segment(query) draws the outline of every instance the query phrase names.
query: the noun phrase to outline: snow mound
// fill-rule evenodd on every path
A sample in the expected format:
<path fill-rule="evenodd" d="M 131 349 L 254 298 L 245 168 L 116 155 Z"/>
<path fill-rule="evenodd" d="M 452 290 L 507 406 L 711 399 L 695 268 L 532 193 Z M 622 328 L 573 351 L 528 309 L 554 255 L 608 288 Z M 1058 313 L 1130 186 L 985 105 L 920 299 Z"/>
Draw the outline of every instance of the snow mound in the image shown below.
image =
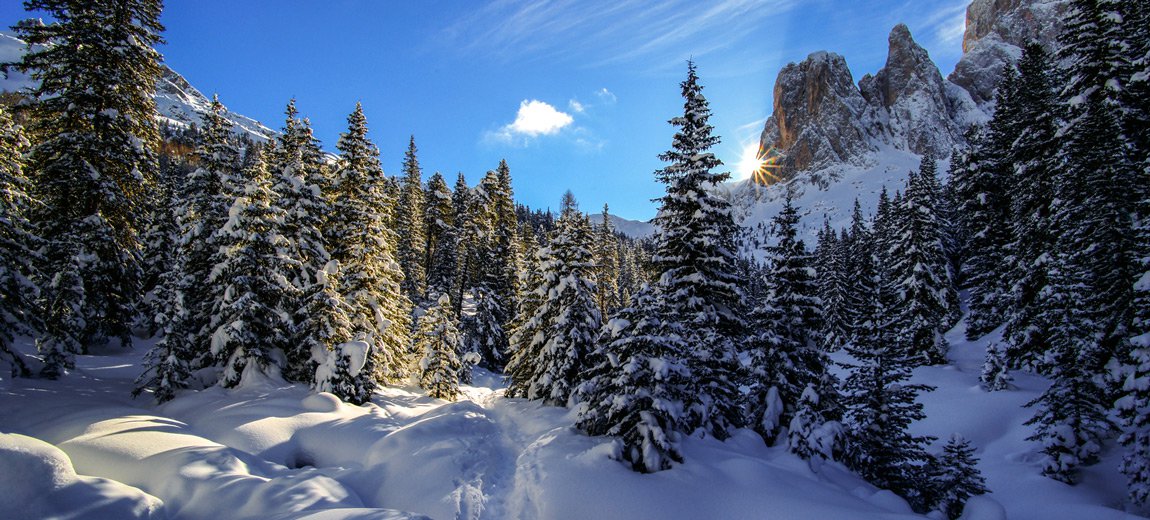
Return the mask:
<path fill-rule="evenodd" d="M 11 520 L 50 518 L 101 518 L 136 519 L 163 518 L 160 500 L 137 489 L 114 481 L 77 475 L 68 456 L 56 447 L 37 439 L 21 435 L 0 433 L 0 491 L 0 518 Z"/>

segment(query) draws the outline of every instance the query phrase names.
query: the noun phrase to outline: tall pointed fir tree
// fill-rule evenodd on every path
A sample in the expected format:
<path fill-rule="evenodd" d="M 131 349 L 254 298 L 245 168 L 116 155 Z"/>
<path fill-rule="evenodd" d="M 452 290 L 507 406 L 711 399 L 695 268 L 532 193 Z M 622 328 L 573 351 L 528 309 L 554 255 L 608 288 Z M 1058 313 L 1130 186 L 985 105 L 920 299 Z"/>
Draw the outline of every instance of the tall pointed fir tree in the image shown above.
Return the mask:
<path fill-rule="evenodd" d="M 148 196 L 149 216 L 141 234 L 142 254 L 141 308 L 138 323 L 140 327 L 146 329 L 149 336 L 154 336 L 163 327 L 158 318 L 164 311 L 165 298 L 160 294 L 164 290 L 161 286 L 168 274 L 176 268 L 181 237 L 178 215 L 181 211 L 184 179 L 185 175 L 174 161 L 167 161 L 167 166 L 162 165 L 156 187 Z"/>
<path fill-rule="evenodd" d="M 924 385 L 907 384 L 913 364 L 905 349 L 897 348 L 894 336 L 894 304 L 897 298 L 892 282 L 876 254 L 869 230 L 865 228 L 854 233 L 856 260 L 856 297 L 862 298 L 851 303 L 858 311 L 854 337 L 845 348 L 854 361 L 846 365 L 850 372 L 843 384 L 843 399 L 845 407 L 846 451 L 847 465 L 878 487 L 889 489 L 907 499 L 917 511 L 927 511 L 931 505 L 927 466 L 931 459 L 925 449 L 931 438 L 911 435 L 907 429 L 911 422 L 924 418 L 923 406 L 915 400 L 919 392 L 932 389 Z"/>
<path fill-rule="evenodd" d="M 743 282 L 738 275 L 734 238 L 739 234 L 728 201 L 715 193 L 714 186 L 728 178 L 730 174 L 711 171 L 723 164 L 709 150 L 720 142 L 709 122 L 710 110 L 699 83 L 695 63 L 688 61 L 688 78 L 680 84 L 685 101 L 683 115 L 669 120 L 678 130 L 674 136 L 671 149 L 659 156 L 668 165 L 656 172 L 656 178 L 666 186 L 666 194 L 660 199 L 661 207 L 655 223 L 660 227 L 652 260 L 659 274 L 656 291 L 672 319 L 677 320 L 686 332 L 685 342 L 692 346 L 690 357 L 685 361 L 691 373 L 691 401 L 687 407 L 689 419 L 684 425 L 689 433 L 698 430 L 721 439 L 728 437 L 730 428 L 742 424 L 738 396 L 736 344 L 747 333 L 743 317 L 745 302 L 740 288 Z"/>
<path fill-rule="evenodd" d="M 506 394 L 510 397 L 523 397 L 557 406 L 566 406 L 580 380 L 580 375 L 589 365 L 601 319 L 594 301 L 595 287 L 593 279 L 594 263 L 591 225 L 586 217 L 579 212 L 573 196 L 568 191 L 564 197 L 562 214 L 556 231 L 547 248 L 540 252 L 542 283 L 534 290 L 540 299 L 540 305 L 511 336 L 512 352 L 506 371 L 510 379 Z"/>
<path fill-rule="evenodd" d="M 923 364 L 945 364 L 948 345 L 943 335 L 959 313 L 957 293 L 947 270 L 945 253 L 940 232 L 940 220 L 937 212 L 938 202 L 938 189 L 933 158 L 924 155 L 918 172 L 911 172 L 908 178 L 906 192 L 897 211 L 899 217 L 893 226 L 892 240 L 887 255 L 899 302 L 895 309 L 897 334 L 896 339 L 901 348 L 907 349 L 909 358 Z"/>
<path fill-rule="evenodd" d="M 597 362 L 588 369 L 586 379 L 577 389 L 576 396 L 578 417 L 576 426 L 590 435 L 607 435 L 619 437 L 622 445 L 619 456 L 636 471 L 646 473 L 670 469 L 672 462 L 682 462 L 681 438 L 687 419 L 685 412 L 692 397 L 688 394 L 691 374 L 685 362 L 686 354 L 690 347 L 683 339 L 685 333 L 674 320 L 663 321 L 666 314 L 650 287 L 644 286 L 634 295 L 631 306 L 625 308 L 605 324 L 594 357 Z"/>
<path fill-rule="evenodd" d="M 833 351 L 841 347 L 846 340 L 848 333 L 848 328 L 845 323 L 846 274 L 844 270 L 844 240 L 840 240 L 838 232 L 831 228 L 829 221 L 824 221 L 823 229 L 819 232 L 815 255 L 815 268 L 817 276 L 819 293 L 823 311 L 823 327 L 821 331 L 821 340 L 824 350 Z"/>
<path fill-rule="evenodd" d="M 617 310 L 621 305 L 619 280 L 620 270 L 619 240 L 615 235 L 614 228 L 610 220 L 608 205 L 604 204 L 602 212 L 602 219 L 596 230 L 595 246 L 597 289 L 598 287 L 597 300 L 601 314 L 605 316 Z"/>
<path fill-rule="evenodd" d="M 461 315 L 465 292 L 471 285 L 474 279 L 474 250 L 479 246 L 478 241 L 481 234 L 481 221 L 473 212 L 476 208 L 473 203 L 474 195 L 468 186 L 464 174 L 459 172 L 452 192 L 452 203 L 454 218 L 454 227 L 457 234 L 456 263 L 454 267 L 453 282 L 451 289 L 451 297 L 457 313 Z"/>
<path fill-rule="evenodd" d="M 21 127 L 14 122 L 5 108 L 0 107 L 0 361 L 9 364 L 12 376 L 26 376 L 31 373 L 22 358 L 11 346 L 15 335 L 32 333 L 38 328 L 39 312 L 36 301 L 40 290 L 32 280 L 39 278 L 30 270 L 43 263 L 38 254 L 38 239 L 28 218 L 33 201 L 28 197 L 29 181 L 24 172 L 22 154 L 30 147 Z"/>
<path fill-rule="evenodd" d="M 522 268 L 522 253 L 518 238 L 518 219 L 516 214 L 510 169 L 505 160 L 501 160 L 496 172 L 496 182 L 493 187 L 487 188 L 490 193 L 494 212 L 492 247 L 493 264 L 488 275 L 489 285 L 497 296 L 504 311 L 499 323 L 506 328 L 510 324 L 517 309 L 519 274 Z"/>
<path fill-rule="evenodd" d="M 457 234 L 454 219 L 454 209 L 451 201 L 452 193 L 441 174 L 437 172 L 429 179 L 425 197 L 426 203 L 424 215 L 425 228 L 427 233 L 427 243 L 424 263 L 429 294 L 448 294 L 453 284 L 456 260 Z"/>
<path fill-rule="evenodd" d="M 1008 287 L 1003 259 L 1007 256 L 1007 244 L 1010 240 L 1009 215 L 1011 202 L 1010 167 L 1008 160 L 1008 145 L 1016 134 L 1017 111 L 1012 104 L 1017 86 L 1017 73 L 1012 64 L 1005 67 L 996 92 L 996 112 L 984 131 L 975 131 L 968 135 L 971 148 L 960 155 L 958 164 L 952 164 L 952 176 L 956 193 L 960 201 L 959 210 L 962 217 L 962 225 L 969 236 L 967 260 L 963 268 L 964 278 L 970 290 L 969 312 L 967 318 L 967 338 L 974 339 L 982 336 L 1001 325 L 1006 313 Z"/>
<path fill-rule="evenodd" d="M 47 244 L 43 273 L 57 273 L 57 278 L 41 284 L 51 305 L 48 318 L 54 322 L 43 339 L 45 344 L 80 349 L 117 339 L 125 346 L 130 345 L 140 274 L 137 228 L 143 195 L 154 180 L 158 166 L 155 151 L 159 140 L 154 94 L 162 57 L 153 47 L 162 42 L 161 1 L 77 2 L 61 0 L 28 0 L 25 8 L 44 12 L 50 24 L 38 19 L 19 22 L 14 32 L 30 46 L 15 68 L 30 74 L 36 85 L 29 93 L 33 99 L 30 135 L 36 136 L 26 167 L 34 182 L 33 196 L 41 202 L 35 219 Z"/>
<path fill-rule="evenodd" d="M 811 401 L 827 408 L 811 412 L 821 412 L 823 422 L 836 421 L 841 418 L 833 377 L 827 371 L 830 361 L 820 349 L 817 333 L 822 327 L 822 310 L 812 266 L 812 258 L 798 234 L 799 214 L 793 203 L 793 192 L 788 191 L 781 211 L 772 221 L 771 232 L 776 242 L 768 248 L 767 296 L 752 312 L 753 328 L 758 332 L 750 337 L 749 392 L 746 396 L 747 423 L 772 445 L 794 417 L 801 397 L 809 388 L 820 395 Z"/>
<path fill-rule="evenodd" d="M 348 130 L 340 136 L 337 147 L 340 153 L 337 163 L 336 178 L 337 193 L 333 214 L 338 216 L 331 225 L 333 238 L 332 258 L 340 262 L 342 274 L 342 293 L 350 307 L 352 340 L 366 342 L 370 349 L 362 372 L 376 382 L 401 380 L 408 375 L 414 363 L 409 349 L 411 304 L 402 289 L 403 271 L 396 259 L 398 238 L 389 225 L 395 202 L 388 194 L 377 147 L 367 138 L 367 121 L 358 103 L 356 108 L 348 118 Z"/>
<path fill-rule="evenodd" d="M 419 378 L 421 387 L 428 391 L 428 395 L 434 398 L 449 400 L 455 400 L 459 394 L 459 387 L 464 369 L 460 354 L 462 347 L 462 339 L 448 294 L 441 294 L 429 307 L 424 315 L 419 318 L 414 340 L 415 349 L 421 356 L 419 364 L 420 374 Z"/>
<path fill-rule="evenodd" d="M 300 118 L 293 98 L 285 109 L 286 121 L 273 155 L 274 159 L 271 166 L 272 178 L 272 191 L 279 196 L 278 204 L 286 211 L 281 229 L 286 242 L 286 253 L 296 264 L 295 272 L 290 279 L 296 290 L 280 302 L 283 311 L 291 315 L 304 306 L 302 296 L 309 290 L 331 258 L 325 244 L 326 217 L 332 214 L 324 193 L 330 190 L 330 183 L 324 174 L 321 153 L 308 121 Z M 283 375 L 289 380 L 310 382 L 313 372 L 310 361 L 310 354 L 303 346 L 312 330 L 293 328 L 290 341 L 282 345 L 287 360 Z"/>
<path fill-rule="evenodd" d="M 427 288 L 426 271 L 422 260 L 427 248 L 427 237 L 424 219 L 425 205 L 422 177 L 422 171 L 419 164 L 414 136 L 411 136 L 408 148 L 404 156 L 400 195 L 396 207 L 396 231 L 399 241 L 395 257 L 404 270 L 403 290 L 410 301 L 419 302 L 424 298 Z"/>
<path fill-rule="evenodd" d="M 236 386 L 242 381 L 247 370 L 276 376 L 283 367 L 278 366 L 274 352 L 277 346 L 286 344 L 291 333 L 289 324 L 280 310 L 284 301 L 298 301 L 298 289 L 289 278 L 295 273 L 296 262 L 284 255 L 290 244 L 279 226 L 286 220 L 285 210 L 273 204 L 279 194 L 268 189 L 272 181 L 264 157 L 249 173 L 243 195 L 237 198 L 229 211 L 231 217 L 220 231 L 225 260 L 214 269 L 208 283 L 224 285 L 223 298 L 217 302 L 213 311 L 215 327 L 212 332 L 210 350 L 216 365 L 222 368 L 220 384 L 226 387 Z"/>
<path fill-rule="evenodd" d="M 1009 149 L 1009 157 L 1013 166 L 1013 187 L 1011 201 L 1011 241 L 1008 246 L 1009 278 L 1009 308 L 1004 335 L 1010 345 L 1009 354 L 1013 365 L 1033 368 L 1039 365 L 1045 346 L 1047 332 L 1036 322 L 1039 294 L 1047 285 L 1047 273 L 1055 244 L 1051 211 L 1054 200 L 1054 180 L 1059 175 L 1058 146 L 1058 117 L 1060 112 L 1054 87 L 1054 72 L 1049 68 L 1050 57 L 1040 44 L 1032 43 L 1025 48 L 1019 64 L 1020 74 L 1011 105 L 1019 111 L 1018 133 Z"/>
<path fill-rule="evenodd" d="M 182 307 L 188 321 L 183 327 L 191 336 L 189 340 L 194 348 L 206 353 L 213 332 L 218 323 L 213 323 L 213 307 L 224 298 L 222 285 L 202 283 L 210 278 L 214 268 L 223 262 L 219 232 L 228 220 L 230 208 L 239 194 L 239 187 L 235 185 L 240 165 L 239 151 L 231 140 L 231 122 L 224 117 L 225 107 L 214 96 L 210 112 L 204 116 L 204 125 L 195 153 L 200 166 L 190 174 L 184 183 L 181 198 L 182 204 L 177 219 L 180 229 L 179 260 L 174 269 L 186 280 L 175 282 L 182 293 Z"/>
<path fill-rule="evenodd" d="M 497 171 L 489 171 L 474 192 L 471 215 L 475 220 L 466 227 L 468 236 L 475 236 L 473 245 L 469 250 L 468 260 L 474 278 L 468 289 L 475 303 L 476 313 L 471 317 L 467 328 L 468 342 L 482 357 L 484 365 L 495 370 L 501 369 L 506 362 L 508 346 L 505 330 L 510 327 L 518 293 L 518 272 L 520 263 L 517 240 L 517 220 L 511 195 L 509 167 L 502 160 Z"/>

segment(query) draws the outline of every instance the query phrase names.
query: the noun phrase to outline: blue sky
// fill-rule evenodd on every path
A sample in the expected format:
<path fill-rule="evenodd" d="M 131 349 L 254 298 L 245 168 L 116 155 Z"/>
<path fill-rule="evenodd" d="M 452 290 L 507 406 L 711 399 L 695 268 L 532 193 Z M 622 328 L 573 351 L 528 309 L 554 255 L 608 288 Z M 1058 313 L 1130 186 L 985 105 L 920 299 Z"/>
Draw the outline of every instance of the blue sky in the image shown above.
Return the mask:
<path fill-rule="evenodd" d="M 415 136 L 425 177 L 438 170 L 451 179 L 461 170 L 472 184 L 505 157 L 511 168 L 517 200 L 533 207 L 557 207 L 561 193 L 571 188 L 584 211 L 595 212 L 606 202 L 621 217 L 644 220 L 653 216 L 662 187 L 653 180 L 653 171 L 663 166 L 656 156 L 669 147 L 673 129 L 666 121 L 682 112 L 679 88 L 689 56 L 695 58 L 713 113 L 712 123 L 724 141 L 715 151 L 737 177 L 743 152 L 755 144 L 771 109 L 774 78 L 781 66 L 824 48 L 845 56 L 856 81 L 885 63 L 889 29 L 902 21 L 947 75 L 961 54 L 962 21 L 967 0 L 671 0 L 665 1 L 623 0 L 479 1 L 455 0 L 167 0 L 162 21 L 166 26 L 165 62 L 206 94 L 217 93 L 228 108 L 279 129 L 286 101 L 294 96 L 303 115 L 309 117 L 325 148 L 332 150 L 357 100 L 362 102 L 388 174 L 398 174 L 409 135 Z M 27 15 L 15 0 L 0 4 L 0 23 L 8 26 Z"/>

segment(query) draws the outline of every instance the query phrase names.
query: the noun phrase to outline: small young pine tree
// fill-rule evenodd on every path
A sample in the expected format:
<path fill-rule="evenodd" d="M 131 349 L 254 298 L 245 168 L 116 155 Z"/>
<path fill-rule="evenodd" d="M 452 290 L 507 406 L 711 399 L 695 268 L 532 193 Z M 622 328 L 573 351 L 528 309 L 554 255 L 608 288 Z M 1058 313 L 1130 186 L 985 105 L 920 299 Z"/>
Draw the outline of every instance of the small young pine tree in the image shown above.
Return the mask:
<path fill-rule="evenodd" d="M 976 466 L 978 461 L 974 454 L 974 449 L 966 439 L 956 433 L 948 441 L 941 456 L 939 456 L 935 464 L 937 469 L 932 478 L 932 486 L 938 494 L 936 508 L 951 520 L 956 520 L 961 516 L 967 500 L 972 496 L 981 495 L 989 492 L 985 485 L 985 480 Z"/>
<path fill-rule="evenodd" d="M 458 398 L 461 372 L 464 366 L 459 354 L 462 348 L 462 338 L 453 313 L 449 296 L 443 293 L 419 320 L 415 337 L 415 349 L 423 355 L 419 363 L 420 373 L 420 386 L 427 390 L 429 396 L 439 399 L 452 400 Z"/>
<path fill-rule="evenodd" d="M 1010 374 L 1006 350 L 1002 344 L 997 342 L 992 342 L 987 345 L 986 352 L 986 359 L 980 377 L 980 383 L 983 389 L 989 392 L 1008 390 L 1013 379 Z"/>

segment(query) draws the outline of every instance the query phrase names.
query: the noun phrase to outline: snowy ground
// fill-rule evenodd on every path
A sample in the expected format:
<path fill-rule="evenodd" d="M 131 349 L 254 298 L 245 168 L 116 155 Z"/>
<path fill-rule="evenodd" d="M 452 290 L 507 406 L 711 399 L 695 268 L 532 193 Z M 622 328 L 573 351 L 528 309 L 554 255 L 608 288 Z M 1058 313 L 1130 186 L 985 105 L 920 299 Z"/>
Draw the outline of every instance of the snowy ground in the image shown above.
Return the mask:
<path fill-rule="evenodd" d="M 316 519 L 482 518 L 509 519 L 713 518 L 718 519 L 890 519 L 915 517 L 901 499 L 870 486 L 834 463 L 815 468 L 781 450 L 768 448 L 751 431 L 739 431 L 731 440 L 689 439 L 684 448 L 687 463 L 654 475 L 638 475 L 608 457 L 615 448 L 609 439 L 587 437 L 572 428 L 573 418 L 566 410 L 502 396 L 500 377 L 481 371 L 461 402 L 432 400 L 413 388 L 383 388 L 368 406 L 346 406 L 326 394 L 310 395 L 304 387 L 272 381 L 254 382 L 241 389 L 188 392 L 160 407 L 147 396 L 134 400 L 128 395 L 146 344 L 134 351 L 80 357 L 78 370 L 61 381 L 0 380 L 0 512 L 0 518 L 16 520 L 45 518 Z M 1101 463 L 1087 470 L 1083 484 L 1073 487 L 1038 476 L 1038 453 L 1026 440 L 1030 411 L 1020 407 L 1045 388 L 1042 379 L 1017 374 L 1015 390 L 990 394 L 977 387 L 984 343 L 960 343 L 961 330 L 954 330 L 953 365 L 919 369 L 916 379 L 939 387 L 923 397 L 929 419 L 916 425 L 917 432 L 943 438 L 957 431 L 975 443 L 992 494 L 969 504 L 969 519 L 1104 519 L 1140 518 L 1120 512 L 1124 488 L 1113 446 Z"/>

